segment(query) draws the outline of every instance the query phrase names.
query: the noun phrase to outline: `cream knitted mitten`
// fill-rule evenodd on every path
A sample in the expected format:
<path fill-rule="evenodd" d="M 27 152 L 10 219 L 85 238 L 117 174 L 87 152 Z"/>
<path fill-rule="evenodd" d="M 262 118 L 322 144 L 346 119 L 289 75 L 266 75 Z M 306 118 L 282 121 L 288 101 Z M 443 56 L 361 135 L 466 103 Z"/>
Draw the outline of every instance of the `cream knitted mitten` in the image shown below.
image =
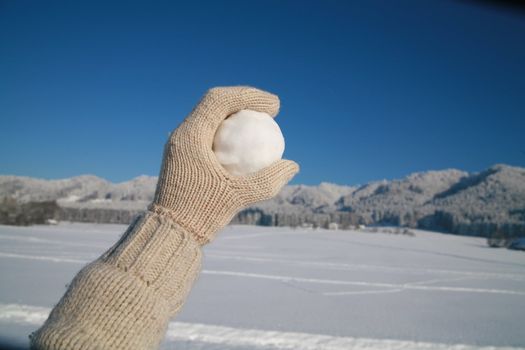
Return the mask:
<path fill-rule="evenodd" d="M 250 204 L 273 197 L 299 171 L 298 164 L 288 160 L 281 160 L 258 172 L 245 176 L 232 176 L 219 164 L 212 150 L 213 137 L 220 123 L 229 115 L 243 109 L 250 109 L 276 116 L 279 108 L 279 99 L 274 95 L 251 87 L 222 87 L 209 90 L 183 123 L 172 133 L 165 147 L 162 166 L 154 200 L 146 212 L 132 224 L 117 243 L 96 260 L 82 269 L 72 281 L 67 291 L 42 327 L 31 335 L 31 348 L 39 349 L 156 349 L 164 336 L 169 319 L 176 314 L 183 304 L 200 269 L 202 245 L 211 241 L 217 232 L 225 226 L 239 210 Z"/>

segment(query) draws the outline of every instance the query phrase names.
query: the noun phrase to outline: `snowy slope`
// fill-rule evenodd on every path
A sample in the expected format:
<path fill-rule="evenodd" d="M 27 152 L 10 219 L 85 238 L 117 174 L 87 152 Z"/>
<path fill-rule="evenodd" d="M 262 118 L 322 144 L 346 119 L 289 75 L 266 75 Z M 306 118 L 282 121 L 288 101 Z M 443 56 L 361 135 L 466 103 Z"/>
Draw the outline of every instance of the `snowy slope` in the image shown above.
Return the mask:
<path fill-rule="evenodd" d="M 264 223 L 268 225 L 291 226 L 307 223 L 325 227 L 330 222 L 336 222 L 342 227 L 358 224 L 396 225 L 422 228 L 444 232 L 486 236 L 498 232 L 511 237 L 525 235 L 525 169 L 499 164 L 479 173 L 471 174 L 453 169 L 415 173 L 398 180 L 373 182 L 359 187 L 344 186 L 326 183 L 317 186 L 295 185 L 285 186 L 275 198 L 255 204 L 236 218 L 238 223 Z M 19 204 L 34 201 L 56 200 L 63 209 L 55 219 L 74 221 L 127 223 L 139 210 L 144 210 L 153 198 L 157 177 L 141 176 L 129 181 L 115 184 L 90 175 L 60 180 L 45 180 L 12 176 L 0 176 L 0 222 L 10 222 L 1 218 L 14 215 L 3 200 L 7 198 Z"/>
<path fill-rule="evenodd" d="M 346 231 L 302 230 L 240 226 L 233 226 L 225 229 L 214 243 L 205 248 L 204 269 L 182 312 L 171 325 L 163 345 L 165 349 L 342 349 L 482 349 L 525 348 L 525 312 L 525 253 L 487 248 L 484 239 L 446 235 L 417 231 L 415 237 Z M 27 334 L 43 322 L 49 310 L 62 294 L 73 275 L 86 263 L 96 257 L 116 240 L 126 227 L 119 225 L 81 224 L 61 224 L 57 226 L 14 227 L 0 226 L 0 337 L 23 345 Z"/>

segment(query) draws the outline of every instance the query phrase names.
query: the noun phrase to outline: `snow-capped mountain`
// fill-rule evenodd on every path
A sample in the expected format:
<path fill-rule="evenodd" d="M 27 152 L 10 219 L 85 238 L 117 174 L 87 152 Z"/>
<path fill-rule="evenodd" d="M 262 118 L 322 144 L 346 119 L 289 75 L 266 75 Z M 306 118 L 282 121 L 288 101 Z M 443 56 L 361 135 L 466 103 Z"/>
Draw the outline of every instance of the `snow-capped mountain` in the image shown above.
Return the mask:
<path fill-rule="evenodd" d="M 506 165 L 496 165 L 484 171 L 472 174 L 454 169 L 419 172 L 398 180 L 372 182 L 359 187 L 322 183 L 318 186 L 288 185 L 273 199 L 258 203 L 239 214 L 235 221 L 242 223 L 260 223 L 272 225 L 299 225 L 306 222 L 325 227 L 329 222 L 339 222 L 343 226 L 357 224 L 386 224 L 416 227 L 468 234 L 487 234 L 496 229 L 508 232 L 525 232 L 525 169 Z M 61 180 L 46 180 L 15 176 L 0 176 L 0 201 L 8 199 L 22 204 L 31 202 L 54 201 L 63 209 L 62 218 L 71 220 L 113 222 L 127 222 L 138 212 L 145 209 L 153 198 L 157 177 L 141 176 L 123 183 L 112 183 L 90 174 Z"/>
<path fill-rule="evenodd" d="M 143 209 L 153 198 L 157 177 L 147 176 L 140 176 L 128 181 L 120 183 L 113 183 L 93 175 L 83 175 L 67 179 L 53 180 L 46 180 L 27 177 L 13 176 L 0 176 L 0 197 L 10 197 L 22 203 L 44 201 L 57 201 L 62 207 L 80 207 L 122 209 Z"/>

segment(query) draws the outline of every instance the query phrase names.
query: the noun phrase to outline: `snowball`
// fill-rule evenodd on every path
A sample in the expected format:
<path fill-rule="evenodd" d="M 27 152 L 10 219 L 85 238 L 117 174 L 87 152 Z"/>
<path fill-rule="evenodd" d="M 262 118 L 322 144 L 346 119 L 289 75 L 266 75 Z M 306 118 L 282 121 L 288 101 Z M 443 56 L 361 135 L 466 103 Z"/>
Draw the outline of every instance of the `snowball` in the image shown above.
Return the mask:
<path fill-rule="evenodd" d="M 282 157 L 285 146 L 284 138 L 278 125 L 271 116 L 265 113 L 249 110 L 242 110 L 231 115 L 222 122 L 215 135 L 213 145 L 213 149 L 220 164 L 230 173 L 236 175 L 245 175 L 256 171 L 266 167 L 278 160 Z"/>

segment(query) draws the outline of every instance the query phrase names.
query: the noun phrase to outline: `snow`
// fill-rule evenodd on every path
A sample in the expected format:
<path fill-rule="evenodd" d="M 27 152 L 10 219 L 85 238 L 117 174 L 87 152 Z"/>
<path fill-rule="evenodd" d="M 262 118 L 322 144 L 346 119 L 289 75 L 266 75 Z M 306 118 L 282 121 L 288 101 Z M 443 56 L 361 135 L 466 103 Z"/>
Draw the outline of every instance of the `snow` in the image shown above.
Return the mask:
<path fill-rule="evenodd" d="M 249 110 L 242 110 L 231 115 L 221 123 L 214 137 L 213 144 L 213 149 L 218 160 L 228 172 L 239 176 L 246 175 L 264 168 L 281 159 L 285 147 L 285 143 L 283 135 L 278 125 L 272 117 L 266 113 Z"/>
<path fill-rule="evenodd" d="M 525 268 L 525 254 L 521 252 L 488 248 L 483 239 L 417 231 L 415 237 L 376 233 L 239 226 L 226 227 L 214 243 L 205 247 L 203 270 L 183 310 L 171 324 L 163 344 L 163 349 L 313 349 L 474 349 L 479 350 L 525 348 Z M 0 226 L 0 338 L 15 344 L 27 344 L 27 335 L 44 321 L 50 309 L 59 299 L 72 277 L 82 266 L 95 258 L 114 242 L 125 229 L 122 225 L 63 223 L 56 226 L 14 227 Z"/>

